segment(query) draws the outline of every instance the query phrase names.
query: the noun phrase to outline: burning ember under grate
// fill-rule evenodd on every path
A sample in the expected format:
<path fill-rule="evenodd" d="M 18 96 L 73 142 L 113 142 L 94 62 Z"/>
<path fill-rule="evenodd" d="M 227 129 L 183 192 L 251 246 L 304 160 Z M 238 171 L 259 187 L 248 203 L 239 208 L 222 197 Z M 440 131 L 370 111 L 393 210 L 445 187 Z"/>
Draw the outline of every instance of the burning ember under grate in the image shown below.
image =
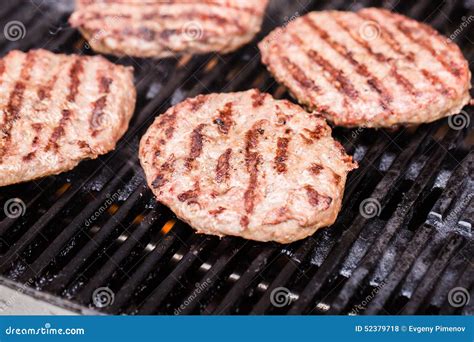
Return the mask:
<path fill-rule="evenodd" d="M 185 98 L 201 93 L 242 90 L 255 87 L 279 97 L 289 97 L 260 64 L 256 42 L 227 56 L 210 55 L 152 60 L 109 57 L 115 62 L 134 66 L 138 97 L 137 108 L 129 130 L 115 151 L 94 161 L 87 161 L 71 172 L 23 184 L 1 188 L 0 196 L 0 274 L 3 283 L 54 303 L 80 311 L 98 310 L 105 313 L 148 314 L 400 314 L 473 314 L 473 288 L 474 274 L 472 232 L 474 194 L 471 108 L 449 119 L 418 127 L 397 130 L 335 129 L 334 135 L 362 166 L 349 177 L 342 210 L 337 221 L 331 228 L 318 231 L 313 237 L 288 245 L 254 242 L 232 237 L 220 238 L 194 234 L 193 230 L 175 218 L 167 208 L 155 202 L 145 183 L 137 158 L 138 141 L 155 116 Z M 474 60 L 473 25 L 461 24 L 474 15 L 474 3 L 467 1 L 290 1 L 276 0 L 271 3 L 259 40 L 273 28 L 309 11 L 334 8 L 351 9 L 367 6 L 386 7 L 430 24 L 459 44 L 468 60 Z M 66 25 L 71 8 L 50 1 L 18 4 L 13 1 L 0 8 L 1 27 L 16 21 L 24 25 L 18 39 L 0 38 L 1 55 L 12 49 L 46 48 L 57 52 L 93 54 L 78 32 Z"/>

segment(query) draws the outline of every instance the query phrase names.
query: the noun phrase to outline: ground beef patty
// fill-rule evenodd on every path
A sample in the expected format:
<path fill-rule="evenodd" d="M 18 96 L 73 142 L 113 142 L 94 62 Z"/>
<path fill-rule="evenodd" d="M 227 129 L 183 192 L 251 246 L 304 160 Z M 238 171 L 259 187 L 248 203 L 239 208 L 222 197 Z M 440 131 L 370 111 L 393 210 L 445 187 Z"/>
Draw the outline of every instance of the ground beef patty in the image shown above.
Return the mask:
<path fill-rule="evenodd" d="M 12 51 L 0 60 L 0 186 L 26 181 L 73 169 L 82 159 L 95 158 L 114 149 L 116 143 L 127 129 L 135 104 L 135 90 L 133 82 L 133 73 L 131 68 L 113 64 L 102 57 L 90 57 L 74 55 L 55 54 L 45 50 L 33 50 L 26 53 L 19 51 Z"/>
<path fill-rule="evenodd" d="M 470 74 L 467 62 L 458 47 L 427 25 L 383 9 L 369 8 L 354 12 L 326 11 L 310 13 L 293 21 L 285 27 L 276 29 L 259 44 L 263 61 L 277 80 L 284 84 L 299 101 L 310 109 L 320 112 L 337 125 L 345 126 L 386 127 L 397 125 L 409 125 L 432 121 L 458 112 L 469 102 Z"/>
<path fill-rule="evenodd" d="M 104 53 L 142 57 L 165 57 L 186 53 L 195 54 L 215 51 L 225 53 L 235 50 L 252 40 L 260 29 L 268 0 L 144 0 L 76 0 L 76 9 L 69 21 L 73 27 L 78 27 L 94 50 Z"/>
<path fill-rule="evenodd" d="M 250 90 L 246 92 L 203 95 L 183 101 L 158 117 L 141 140 L 140 149 L 140 160 L 145 172 L 148 183 L 158 200 L 172 209 L 176 215 L 201 233 L 217 235 L 233 235 L 255 240 L 287 243 L 304 238 L 314 233 L 318 228 L 330 225 L 334 222 L 340 209 L 347 173 L 357 166 L 346 153 L 342 146 L 331 137 L 331 130 L 324 120 L 285 100 L 277 100 L 257 90 Z"/>

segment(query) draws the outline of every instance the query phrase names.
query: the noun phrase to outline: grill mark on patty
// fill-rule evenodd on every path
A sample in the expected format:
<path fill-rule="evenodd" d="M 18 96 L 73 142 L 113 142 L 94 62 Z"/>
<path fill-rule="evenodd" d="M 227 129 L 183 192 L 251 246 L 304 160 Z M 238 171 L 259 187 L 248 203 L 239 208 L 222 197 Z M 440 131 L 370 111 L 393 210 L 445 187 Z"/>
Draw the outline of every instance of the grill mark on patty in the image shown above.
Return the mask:
<path fill-rule="evenodd" d="M 11 137 L 14 123 L 20 119 L 20 114 L 22 109 L 24 90 L 25 92 L 26 84 L 30 79 L 31 75 L 30 74 L 36 59 L 36 53 L 33 51 L 26 54 L 20 73 L 19 79 L 15 84 L 9 98 L 4 116 L 3 124 L 1 129 L 2 135 L 2 143 L 0 147 L 0 163 L 1 163 L 11 144 Z M 5 64 L 1 69 L 5 70 Z"/>
<path fill-rule="evenodd" d="M 179 6 L 185 4 L 191 5 L 204 4 L 210 6 L 216 7 L 219 9 L 224 10 L 229 9 L 233 10 L 246 12 L 254 16 L 261 15 L 263 11 L 259 11 L 254 8 L 250 7 L 242 7 L 213 2 L 207 1 L 200 1 L 199 3 L 193 2 L 181 2 L 176 4 Z M 85 14 L 89 14 L 87 19 L 100 19 L 108 17 L 116 17 L 118 14 L 112 13 L 106 13 L 96 12 L 89 10 Z M 160 14 L 157 11 L 149 13 L 145 13 L 140 19 L 147 19 L 147 15 L 157 15 L 161 18 Z M 171 6 L 177 3 L 173 2 L 164 3 L 158 4 L 155 5 L 162 6 Z M 131 18 L 131 14 L 126 14 L 120 13 L 119 16 L 122 18 Z M 108 1 L 105 3 L 110 3 L 113 1 Z M 139 6 L 143 4 L 134 4 Z M 176 16 L 176 18 L 180 18 L 180 16 Z M 150 17 L 151 20 L 155 17 Z M 188 13 L 194 13 L 193 11 Z M 86 15 L 82 15 L 83 18 Z M 135 5 L 133 4 L 127 4 L 130 5 Z"/>
<path fill-rule="evenodd" d="M 80 80 L 79 78 L 80 74 L 82 74 L 84 70 L 82 60 L 81 58 L 76 58 L 76 61 L 73 63 L 69 73 L 70 79 L 69 94 L 68 92 L 67 98 L 66 98 L 68 102 L 73 103 L 75 102 L 78 92 L 80 84 Z"/>
<path fill-rule="evenodd" d="M 168 126 L 165 130 L 165 135 L 167 139 L 171 139 L 173 136 L 175 129 L 175 125 L 177 117 L 177 115 L 176 108 L 175 107 L 171 113 L 166 113 L 161 116 L 160 117 L 160 121 L 158 125 L 161 128 L 165 128 L 163 127 Z"/>
<path fill-rule="evenodd" d="M 223 133 L 224 134 L 228 134 L 230 128 L 234 123 L 232 119 L 232 106 L 233 108 L 232 102 L 229 102 L 225 104 L 223 108 L 218 110 L 219 115 L 213 122 L 217 125 L 219 132 Z"/>
<path fill-rule="evenodd" d="M 375 17 L 369 13 L 363 12 L 355 12 L 354 14 L 360 17 L 362 20 L 375 22 L 380 28 L 380 37 L 391 49 L 399 54 L 404 56 L 407 60 L 413 63 L 415 62 L 415 56 L 413 52 L 404 53 L 400 44 L 397 39 L 395 39 L 392 32 L 388 28 L 388 27 L 381 22 Z"/>
<path fill-rule="evenodd" d="M 52 90 L 54 87 L 57 80 L 58 76 L 56 73 L 47 83 L 48 84 L 39 87 L 37 91 L 37 95 L 38 97 L 41 101 L 50 99 Z"/>
<path fill-rule="evenodd" d="M 31 147 L 32 151 L 22 158 L 26 162 L 32 160 L 36 153 L 36 149 L 39 144 L 39 140 L 40 140 L 38 135 L 41 130 L 43 126 L 43 124 L 41 123 L 35 123 L 31 124 L 32 129 L 36 132 L 36 134 L 32 141 Z"/>
<path fill-rule="evenodd" d="M 232 149 L 228 148 L 218 159 L 217 165 L 216 168 L 216 182 L 221 183 L 226 180 L 229 179 L 230 158 L 232 153 Z"/>
<path fill-rule="evenodd" d="M 314 23 L 312 19 L 307 16 L 303 17 L 302 18 L 307 25 L 324 41 L 335 51 L 350 63 L 354 68 L 357 73 L 365 78 L 367 83 L 374 91 L 378 93 L 380 97 L 379 102 L 382 108 L 390 113 L 393 112 L 389 103 L 392 101 L 392 97 L 390 93 L 383 85 L 383 83 L 370 72 L 365 64 L 359 63 L 353 56 L 352 52 L 348 51 L 345 46 L 333 40 L 327 32 Z"/>
<path fill-rule="evenodd" d="M 97 100 L 92 104 L 92 109 L 91 116 L 89 121 L 91 133 L 92 137 L 96 137 L 100 130 L 99 128 L 103 126 L 101 121 L 103 117 L 105 108 L 107 103 L 107 97 L 110 91 L 110 86 L 112 82 L 111 78 L 105 76 L 101 76 L 98 80 L 99 84 L 99 92 L 103 95 Z"/>
<path fill-rule="evenodd" d="M 280 58 L 283 62 L 283 67 L 286 67 L 287 71 L 289 72 L 293 79 L 297 81 L 304 90 L 310 89 L 318 93 L 322 92 L 321 91 L 320 87 L 315 84 L 314 81 L 309 78 L 300 67 L 291 61 L 286 57 L 284 56 Z"/>
<path fill-rule="evenodd" d="M 67 102 L 71 103 L 71 104 L 75 103 L 76 97 L 77 96 L 80 84 L 80 81 L 79 77 L 84 71 L 82 58 L 78 57 L 73 62 L 69 71 L 70 82 L 69 87 L 69 92 L 66 97 Z M 53 131 L 45 148 L 45 152 L 50 150 L 53 148 L 56 152 L 59 148 L 57 142 L 65 133 L 65 127 L 75 113 L 69 109 L 62 109 L 61 114 L 61 118 L 59 121 L 58 126 L 53 129 Z"/>
<path fill-rule="evenodd" d="M 139 21 L 146 20 L 171 20 L 178 21 L 179 19 L 196 20 L 204 22 L 208 21 L 212 21 L 218 25 L 222 26 L 226 25 L 230 27 L 234 26 L 238 29 L 237 32 L 241 33 L 245 33 L 245 28 L 235 18 L 231 18 L 223 16 L 213 13 L 207 13 L 192 11 L 182 12 L 175 14 L 162 14 L 157 11 L 152 12 L 143 14 Z"/>
<path fill-rule="evenodd" d="M 308 49 L 304 48 L 304 42 L 297 34 L 291 33 L 292 40 L 304 50 L 312 61 L 319 65 L 323 69 L 323 73 L 327 80 L 336 87 L 338 91 L 344 94 L 344 107 L 349 107 L 349 102 L 347 101 L 347 97 L 353 100 L 357 99 L 359 95 L 358 91 L 355 88 L 350 80 L 346 77 L 342 71 L 336 68 L 327 60 L 316 51 L 310 48 Z"/>
<path fill-rule="evenodd" d="M 322 125 L 317 124 L 313 130 L 306 128 L 303 129 L 306 134 L 309 134 L 309 137 L 308 137 L 302 133 L 300 133 L 300 135 L 305 143 L 308 144 L 313 144 L 314 140 L 318 140 L 322 138 L 325 134 L 327 128 Z"/>
<path fill-rule="evenodd" d="M 288 148 L 291 138 L 289 137 L 279 137 L 277 140 L 277 148 L 276 155 L 274 160 L 275 164 L 275 168 L 276 170 L 279 174 L 284 173 L 287 171 L 287 167 L 286 162 L 288 159 Z"/>
<path fill-rule="evenodd" d="M 166 141 L 163 139 L 159 139 L 157 143 L 154 148 L 156 152 L 154 154 L 153 161 L 153 165 L 156 165 L 156 159 L 160 156 L 162 151 L 166 145 L 167 141 L 171 140 L 173 136 L 175 129 L 175 125 L 177 117 L 176 109 L 175 106 L 171 112 L 167 112 L 161 115 L 158 122 L 158 127 L 162 128 L 166 127 L 165 130 L 165 135 L 167 139 Z"/>
<path fill-rule="evenodd" d="M 383 63 L 389 63 L 392 61 L 387 56 L 379 52 L 375 52 L 366 40 L 362 39 L 359 35 L 354 33 L 346 23 L 335 16 L 333 18 L 338 26 L 342 28 L 352 39 L 367 51 L 367 53 L 377 59 L 378 62 Z M 390 72 L 398 84 L 399 84 L 404 88 L 406 92 L 410 93 L 413 97 L 417 97 L 419 94 L 410 81 L 398 72 L 394 66 L 392 66 Z"/>
<path fill-rule="evenodd" d="M 392 33 L 389 28 L 372 15 L 368 13 L 362 12 L 358 12 L 354 14 L 356 14 L 364 20 L 368 20 L 377 23 L 380 27 L 380 36 L 385 43 L 392 49 L 392 51 L 403 57 L 407 62 L 415 63 L 415 55 L 410 51 L 404 51 L 401 46 L 399 42 L 394 38 Z M 441 88 L 440 92 L 444 95 L 448 95 L 454 91 L 446 85 L 443 81 L 429 71 L 423 68 L 419 69 L 423 75 L 429 80 L 432 85 L 434 89 L 438 90 L 437 84 Z"/>
<path fill-rule="evenodd" d="M 189 204 L 197 203 L 197 198 L 199 197 L 200 193 L 200 185 L 199 181 L 195 181 L 194 189 L 188 190 L 179 194 L 177 197 L 179 201 L 184 202 L 189 202 L 186 204 L 190 205 Z"/>
<path fill-rule="evenodd" d="M 427 40 L 423 39 L 417 39 L 412 33 L 413 29 L 407 26 L 401 21 L 394 18 L 397 28 L 410 40 L 415 44 L 421 47 L 430 53 L 439 63 L 457 79 L 461 76 L 461 70 L 456 66 L 446 60 L 442 54 L 438 54 L 433 48 Z"/>
<path fill-rule="evenodd" d="M 321 165 L 316 163 L 312 163 L 309 169 L 309 170 L 313 175 L 317 175 L 325 168 Z"/>
<path fill-rule="evenodd" d="M 203 95 L 198 95 L 198 96 L 194 98 L 189 100 L 189 102 L 191 106 L 191 110 L 194 112 L 198 111 L 202 106 L 203 105 L 205 100 L 205 96 Z"/>
<path fill-rule="evenodd" d="M 321 203 L 323 205 L 322 210 L 324 210 L 328 209 L 332 201 L 332 198 L 327 196 L 322 195 L 311 186 L 307 185 L 304 187 L 307 193 L 308 198 L 308 202 L 314 207 L 318 207 Z"/>
<path fill-rule="evenodd" d="M 215 216 L 219 215 L 220 214 L 226 210 L 227 209 L 221 206 L 218 207 L 218 208 L 214 210 L 210 210 L 209 213 L 210 215 Z"/>
<path fill-rule="evenodd" d="M 424 76 L 429 80 L 436 90 L 438 90 L 437 84 L 440 88 L 439 91 L 444 95 L 450 97 L 454 95 L 455 94 L 455 90 L 449 87 L 446 87 L 442 80 L 436 75 L 432 73 L 425 69 L 420 70 Z"/>
<path fill-rule="evenodd" d="M 261 161 L 262 157 L 258 150 L 259 138 L 262 133 L 261 127 L 265 120 L 260 120 L 254 124 L 250 130 L 246 132 L 245 137 L 245 160 L 247 172 L 249 173 L 249 181 L 248 186 L 244 194 L 244 204 L 247 214 L 251 214 L 253 212 L 255 204 L 255 191 L 257 187 L 258 183 L 258 174 L 259 170 L 258 167 Z M 247 219 L 247 225 L 248 223 L 248 217 Z"/>
<path fill-rule="evenodd" d="M 255 91 L 251 96 L 252 100 L 252 104 L 253 108 L 257 108 L 263 105 L 264 101 L 265 101 L 266 95 L 260 92 L 261 91 Z"/>
<path fill-rule="evenodd" d="M 152 182 L 151 185 L 154 189 L 158 189 L 162 187 L 167 181 L 164 176 L 163 174 L 158 174 Z"/>
<path fill-rule="evenodd" d="M 206 124 L 200 124 L 195 128 L 191 134 L 190 151 L 189 156 L 186 160 L 185 164 L 188 170 L 192 169 L 193 167 L 193 163 L 200 155 L 202 151 L 203 143 L 203 136 L 202 131 Z"/>

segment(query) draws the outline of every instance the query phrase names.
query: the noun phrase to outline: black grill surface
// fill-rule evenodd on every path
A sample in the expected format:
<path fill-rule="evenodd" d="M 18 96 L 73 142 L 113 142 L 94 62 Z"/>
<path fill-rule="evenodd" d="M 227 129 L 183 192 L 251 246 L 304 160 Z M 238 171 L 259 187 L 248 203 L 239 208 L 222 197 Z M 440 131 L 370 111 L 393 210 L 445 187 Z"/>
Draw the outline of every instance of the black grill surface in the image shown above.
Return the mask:
<path fill-rule="evenodd" d="M 138 96 L 137 108 L 129 129 L 115 151 L 96 160 L 83 162 L 73 171 L 56 176 L 0 189 L 0 258 L 1 283 L 53 303 L 84 313 L 137 314 L 474 314 L 474 298 L 458 305 L 453 300 L 456 290 L 466 297 L 473 297 L 474 266 L 473 261 L 473 193 L 472 108 L 466 108 L 457 116 L 426 125 L 395 130 L 348 129 L 334 128 L 334 135 L 361 165 L 348 179 L 342 210 L 335 224 L 302 241 L 287 245 L 254 242 L 232 237 L 220 238 L 195 234 L 192 229 L 175 218 L 167 208 L 155 202 L 146 185 L 137 157 L 139 139 L 156 116 L 183 99 L 202 93 L 243 90 L 255 87 L 281 98 L 289 96 L 271 77 L 261 64 L 256 42 L 272 29 L 311 10 L 334 9 L 354 10 L 367 6 L 385 7 L 428 23 L 459 44 L 468 60 L 474 61 L 474 1 L 295 1 L 273 0 L 266 16 L 263 30 L 253 43 L 230 55 L 187 56 L 159 60 L 107 57 L 113 62 L 134 66 Z M 48 1 L 6 1 L 0 8 L 0 29 L 12 21 L 20 21 L 26 29 L 24 37 L 14 41 L 0 37 L 0 55 L 14 49 L 44 48 L 63 53 L 93 54 L 79 33 L 66 24 L 73 4 Z M 15 204 L 19 210 L 7 213 L 7 205 Z"/>

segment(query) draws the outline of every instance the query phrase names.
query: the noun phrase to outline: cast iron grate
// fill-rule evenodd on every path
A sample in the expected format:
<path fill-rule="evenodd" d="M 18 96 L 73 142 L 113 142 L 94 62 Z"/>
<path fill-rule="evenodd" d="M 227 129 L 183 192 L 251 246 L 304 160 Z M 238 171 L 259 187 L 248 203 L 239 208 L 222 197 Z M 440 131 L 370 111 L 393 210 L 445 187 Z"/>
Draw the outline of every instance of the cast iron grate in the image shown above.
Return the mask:
<path fill-rule="evenodd" d="M 134 66 L 138 97 L 137 108 L 129 130 L 115 151 L 94 161 L 86 161 L 73 171 L 57 176 L 0 189 L 0 205 L 18 197 L 25 205 L 18 218 L 0 211 L 0 271 L 2 283 L 63 306 L 86 313 L 100 311 L 111 314 L 376 314 L 474 314 L 472 301 L 459 306 L 452 302 L 453 291 L 462 290 L 462 295 L 473 296 L 474 267 L 472 256 L 473 193 L 472 108 L 467 108 L 455 118 L 417 127 L 397 130 L 335 129 L 333 134 L 362 165 L 349 176 L 342 212 L 334 225 L 303 241 L 288 245 L 258 243 L 230 237 L 221 239 L 194 234 L 191 228 L 176 220 L 168 209 L 156 203 L 146 186 L 137 159 L 138 140 L 156 115 L 185 98 L 202 93 L 243 90 L 256 87 L 280 97 L 289 97 L 261 66 L 255 42 L 230 55 L 187 56 L 158 60 L 109 57 L 112 61 Z M 459 44 L 468 60 L 474 59 L 473 26 L 468 25 L 455 35 L 461 24 L 474 14 L 474 4 L 469 1 L 294 1 L 272 0 L 259 40 L 274 27 L 313 9 L 355 9 L 366 6 L 386 7 L 429 23 Z M 72 4 L 47 1 L 3 3 L 0 12 L 0 28 L 15 19 L 24 24 L 27 36 L 14 42 L 0 37 L 0 54 L 16 48 L 24 50 L 42 47 L 58 52 L 93 54 L 78 32 L 66 25 Z"/>

